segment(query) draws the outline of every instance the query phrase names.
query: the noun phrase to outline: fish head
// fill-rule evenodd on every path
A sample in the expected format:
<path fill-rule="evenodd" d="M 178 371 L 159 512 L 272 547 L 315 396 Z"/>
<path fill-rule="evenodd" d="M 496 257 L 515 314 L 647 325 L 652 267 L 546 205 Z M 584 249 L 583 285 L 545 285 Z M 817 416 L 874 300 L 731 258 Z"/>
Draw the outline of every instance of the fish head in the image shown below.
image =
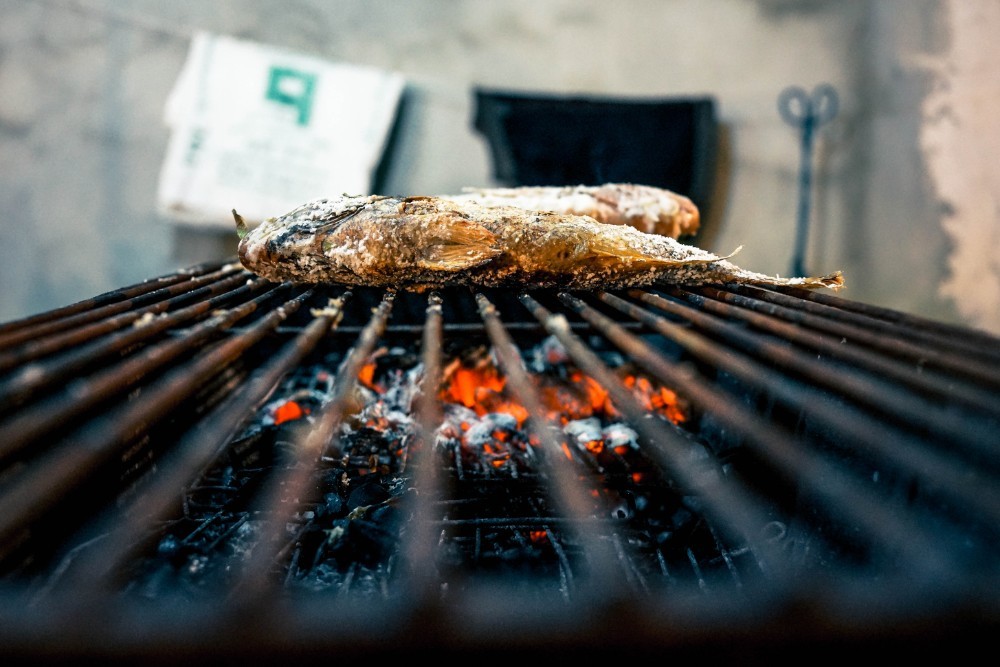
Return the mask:
<path fill-rule="evenodd" d="M 245 268 L 263 277 L 278 282 L 293 277 L 295 282 L 359 284 L 359 278 L 353 270 L 336 256 L 326 257 L 323 248 L 332 244 L 336 245 L 344 234 L 344 226 L 374 198 L 370 197 L 345 195 L 334 200 L 319 199 L 306 203 L 283 215 L 267 219 L 250 231 L 242 231 L 238 249 L 239 259 Z"/>
<path fill-rule="evenodd" d="M 264 277 L 311 283 L 404 287 L 411 285 L 448 284 L 459 280 L 463 272 L 493 260 L 502 252 L 494 233 L 466 215 L 462 210 L 426 197 L 393 197 L 373 195 L 316 200 L 277 218 L 270 219 L 245 235 L 240 244 L 240 258 L 245 267 Z"/>

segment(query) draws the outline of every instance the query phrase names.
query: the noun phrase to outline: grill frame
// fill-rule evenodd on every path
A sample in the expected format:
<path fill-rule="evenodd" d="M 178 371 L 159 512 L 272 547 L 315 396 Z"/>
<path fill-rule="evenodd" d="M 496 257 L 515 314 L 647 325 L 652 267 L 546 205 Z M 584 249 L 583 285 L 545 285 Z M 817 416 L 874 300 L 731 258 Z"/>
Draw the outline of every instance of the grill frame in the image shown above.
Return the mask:
<path fill-rule="evenodd" d="M 439 353 L 444 336 L 491 335 L 518 393 L 531 391 L 516 371 L 517 340 L 546 333 L 560 336 L 570 348 L 584 336 L 601 335 L 692 395 L 723 424 L 778 458 L 835 509 L 852 511 L 851 523 L 901 549 L 912 571 L 889 566 L 876 579 L 840 569 L 823 577 L 790 576 L 721 596 L 705 590 L 705 581 L 682 581 L 666 596 L 636 597 L 612 577 L 596 578 L 574 594 L 573 604 L 526 599 L 494 582 L 441 601 L 433 576 L 411 575 L 402 598 L 381 601 L 288 597 L 267 575 L 275 553 L 260 549 L 238 594 L 224 600 L 135 601 L 94 582 L 114 580 L 114 562 L 81 558 L 71 585 L 47 587 L 9 572 L 0 594 L 0 652 L 13 659 L 138 661 L 242 659 L 319 661 L 333 655 L 403 655 L 426 647 L 457 654 L 615 656 L 664 654 L 770 659 L 796 647 L 840 652 L 889 647 L 900 655 L 973 646 L 997 629 L 996 559 L 959 568 L 954 547 L 942 548 L 909 517 L 897 526 L 898 505 L 844 503 L 864 492 L 809 459 L 797 459 L 792 436 L 782 450 L 769 423 L 744 406 L 728 404 L 693 364 L 672 365 L 646 342 L 652 331 L 746 385 L 761 382 L 769 400 L 798 401 L 815 392 L 808 418 L 864 440 L 886 460 L 943 492 L 949 503 L 987 517 L 1000 517 L 1000 503 L 990 485 L 1000 466 L 993 430 L 998 418 L 1000 340 L 988 334 L 815 292 L 730 285 L 586 295 L 479 293 L 417 296 L 353 290 L 348 301 L 321 309 L 327 293 L 311 288 L 266 284 L 231 262 L 196 266 L 0 327 L 0 392 L 11 407 L 0 413 L 0 464 L 7 465 L 1 503 L 5 544 L 17 543 L 63 488 L 48 478 L 45 455 L 28 455 L 43 439 L 61 436 L 52 421 L 80 422 L 73 433 L 78 453 L 54 459 L 67 480 L 83 481 L 92 471 L 86 453 L 130 440 L 138 424 L 158 424 L 195 393 L 211 407 L 183 440 L 162 453 L 154 475 L 144 475 L 145 458 L 121 496 L 99 516 L 87 516 L 93 535 L 112 534 L 102 553 L 129 553 L 138 548 L 136 531 L 117 533 L 123 504 L 128 522 L 164 513 L 169 494 L 205 464 L 285 374 L 328 334 L 354 342 L 343 377 L 353 377 L 373 346 L 384 337 L 422 337 L 427 368 L 440 368 Z M 707 485 L 670 449 L 659 454 L 661 464 L 704 493 L 711 511 L 737 529 L 748 522 L 744 497 L 723 484 Z M 546 469 L 559 505 L 577 517 L 583 504 L 560 465 Z M 241 354 L 273 337 L 291 342 L 258 368 L 239 369 Z M 314 441 L 301 448 L 300 470 L 312 466 L 342 417 L 333 410 Z M 919 449 L 914 422 L 954 448 L 965 465 L 954 466 L 940 451 Z M 855 396 L 890 385 L 899 389 L 864 402 L 865 411 L 823 401 L 833 391 Z M 615 568 L 615 557 L 593 534 L 583 541 L 603 572 Z M 415 562 L 431 562 L 434 547 L 427 532 L 406 547 Z M 116 407 L 122 386 L 149 375 L 140 401 Z M 423 434 L 441 419 L 433 400 L 417 410 Z M 435 465 L 418 466 L 414 485 L 436 489 Z M 430 522 L 429 506 L 417 502 L 414 522 Z M 817 389 L 831 363 L 839 369 L 836 379 Z M 284 482 L 304 491 L 309 478 L 291 475 Z M 947 398 L 942 408 L 928 408 L 931 394 Z M 571 355 L 578 361 L 589 356 L 586 344 Z M 506 321 L 508 313 L 530 313 L 535 317 Z M 735 350 L 771 361 L 769 369 Z M 616 310 L 639 319 L 608 317 Z M 60 420 L 44 418 L 53 405 Z M 656 429 L 646 439 L 667 439 Z"/>

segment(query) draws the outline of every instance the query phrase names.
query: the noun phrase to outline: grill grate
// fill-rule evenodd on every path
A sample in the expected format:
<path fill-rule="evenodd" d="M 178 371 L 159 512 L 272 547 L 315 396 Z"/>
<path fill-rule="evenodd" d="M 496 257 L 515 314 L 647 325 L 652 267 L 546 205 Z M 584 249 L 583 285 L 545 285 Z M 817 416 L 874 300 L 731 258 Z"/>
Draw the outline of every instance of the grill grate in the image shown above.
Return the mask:
<path fill-rule="evenodd" d="M 727 285 L 603 293 L 444 291 L 420 294 L 267 284 L 233 263 L 203 265 L 0 326 L 0 649 L 8 658 L 138 661 L 234 658 L 328 660 L 330 655 L 405 654 L 417 649 L 570 655 L 684 654 L 770 658 L 793 646 L 848 650 L 877 646 L 924 656 L 929 649 L 971 645 L 997 628 L 997 535 L 1000 524 L 1000 345 L 994 336 L 816 292 Z M 453 351 L 478 345 L 490 349 L 514 400 L 527 411 L 522 443 L 504 441 L 497 470 L 464 460 L 468 447 L 439 445 L 447 408 L 438 397 Z M 567 450 L 567 426 L 549 420 L 531 354 L 544 344 L 557 345 L 571 364 L 605 391 L 623 424 L 635 432 L 635 447 L 593 455 Z M 396 350 L 397 404 L 412 407 L 412 424 L 378 440 L 348 426 L 358 412 L 359 375 L 384 349 Z M 660 417 L 638 398 L 611 360 L 622 362 L 677 393 L 690 412 L 683 424 Z M 264 429 L 253 422 L 290 385 L 302 395 L 317 396 L 310 419 Z M 219 555 L 212 586 L 191 588 L 199 576 L 191 558 L 165 575 L 179 548 L 195 543 Z M 316 569 L 345 529 L 367 546 L 335 557 L 373 561 Z"/>

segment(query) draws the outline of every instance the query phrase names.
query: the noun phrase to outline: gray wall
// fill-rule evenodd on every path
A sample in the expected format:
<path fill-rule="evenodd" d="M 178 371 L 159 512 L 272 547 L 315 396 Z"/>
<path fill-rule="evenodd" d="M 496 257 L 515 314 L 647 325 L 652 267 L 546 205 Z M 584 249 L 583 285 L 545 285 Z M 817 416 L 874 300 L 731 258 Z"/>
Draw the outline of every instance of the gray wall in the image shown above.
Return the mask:
<path fill-rule="evenodd" d="M 270 43 L 333 59 L 398 71 L 407 78 L 409 99 L 384 191 L 431 194 L 493 184 L 488 148 L 471 127 L 471 87 L 478 85 L 529 91 L 620 96 L 715 95 L 724 132 L 715 196 L 699 244 L 722 253 L 744 245 L 735 262 L 748 269 L 787 275 L 792 250 L 799 155 L 797 135 L 777 114 L 776 98 L 785 86 L 830 83 L 840 92 L 841 112 L 818 136 L 809 272 L 845 271 L 848 286 L 840 295 L 940 319 L 1000 330 L 996 317 L 963 313 L 959 297 L 944 297 L 939 287 L 946 278 L 950 241 L 941 220 L 949 213 L 931 179 L 920 135 L 927 121 L 923 103 L 937 80 L 927 61 L 947 65 L 955 38 L 950 21 L 953 0 L 523 0 L 497 2 L 466 0 L 213 1 L 0 0 L 0 322 L 45 310 L 235 251 L 235 234 L 192 229 L 156 214 L 157 180 L 168 136 L 163 106 L 184 61 L 192 32 L 199 29 Z"/>

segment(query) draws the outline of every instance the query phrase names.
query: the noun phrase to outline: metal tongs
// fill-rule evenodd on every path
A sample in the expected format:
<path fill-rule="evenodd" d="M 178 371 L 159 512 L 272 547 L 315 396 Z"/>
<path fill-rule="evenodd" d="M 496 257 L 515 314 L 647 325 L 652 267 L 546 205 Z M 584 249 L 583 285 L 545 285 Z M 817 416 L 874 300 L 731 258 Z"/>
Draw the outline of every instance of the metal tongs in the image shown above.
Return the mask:
<path fill-rule="evenodd" d="M 801 142 L 798 201 L 796 235 L 791 268 L 791 276 L 808 276 L 805 266 L 805 257 L 808 234 L 812 173 L 812 159 L 814 130 L 833 119 L 838 112 L 838 97 L 835 89 L 830 84 L 819 84 L 810 95 L 802 87 L 792 86 L 783 90 L 778 99 L 778 110 L 784 121 L 801 130 Z"/>

